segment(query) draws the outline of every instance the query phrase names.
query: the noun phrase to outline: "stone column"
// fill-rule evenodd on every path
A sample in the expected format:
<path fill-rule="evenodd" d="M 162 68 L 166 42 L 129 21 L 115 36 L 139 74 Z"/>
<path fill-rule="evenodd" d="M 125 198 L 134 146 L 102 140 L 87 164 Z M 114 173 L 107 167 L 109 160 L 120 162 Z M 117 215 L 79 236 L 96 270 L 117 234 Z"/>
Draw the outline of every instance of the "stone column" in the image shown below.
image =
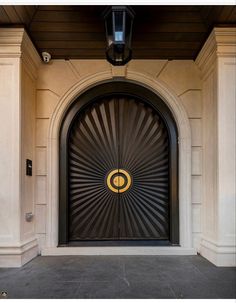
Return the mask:
<path fill-rule="evenodd" d="M 236 123 L 235 119 L 236 113 L 236 28 L 215 28 L 212 32 L 202 49 L 196 61 L 202 72 L 203 84 L 203 182 L 204 191 L 203 206 L 203 236 L 201 242 L 200 253 L 205 257 L 218 266 L 236 266 L 236 193 L 235 189 L 236 185 Z"/>
<path fill-rule="evenodd" d="M 28 222 L 25 214 L 30 213 L 34 214 L 34 164 L 35 112 L 35 84 L 38 66 L 40 63 L 40 59 L 31 41 L 23 29 L 1 28 L 0 31 L 0 137 L 0 267 L 17 267 L 22 265 L 37 255 L 38 251 L 34 228 L 34 217 Z M 33 176 L 26 176 L 26 159 L 33 160 Z"/>

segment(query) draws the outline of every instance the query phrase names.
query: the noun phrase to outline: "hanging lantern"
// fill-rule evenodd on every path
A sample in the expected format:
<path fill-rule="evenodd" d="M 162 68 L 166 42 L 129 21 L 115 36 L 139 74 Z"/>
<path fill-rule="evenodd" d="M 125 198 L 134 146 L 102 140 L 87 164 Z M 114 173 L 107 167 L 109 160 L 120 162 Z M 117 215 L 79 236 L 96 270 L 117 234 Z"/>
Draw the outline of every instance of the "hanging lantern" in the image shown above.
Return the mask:
<path fill-rule="evenodd" d="M 106 55 L 108 61 L 113 65 L 124 65 L 131 60 L 132 54 L 131 46 L 132 28 L 134 16 L 134 12 L 130 7 L 124 6 L 113 6 L 107 10 L 104 14 L 105 23 L 107 44 Z"/>

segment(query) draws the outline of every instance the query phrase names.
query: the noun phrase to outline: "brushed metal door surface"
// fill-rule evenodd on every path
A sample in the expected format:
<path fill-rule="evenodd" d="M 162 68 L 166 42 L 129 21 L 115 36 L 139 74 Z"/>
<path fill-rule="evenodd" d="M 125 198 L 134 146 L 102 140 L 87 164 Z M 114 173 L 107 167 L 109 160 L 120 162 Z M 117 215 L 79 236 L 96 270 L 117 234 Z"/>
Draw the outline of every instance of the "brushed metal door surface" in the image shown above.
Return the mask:
<path fill-rule="evenodd" d="M 111 96 L 100 100 L 88 106 L 78 114 L 72 124 L 68 138 L 68 159 L 69 209 L 69 241 L 82 240 L 114 240 L 169 239 L 169 145 L 167 129 L 159 114 L 144 102 L 127 96 Z"/>

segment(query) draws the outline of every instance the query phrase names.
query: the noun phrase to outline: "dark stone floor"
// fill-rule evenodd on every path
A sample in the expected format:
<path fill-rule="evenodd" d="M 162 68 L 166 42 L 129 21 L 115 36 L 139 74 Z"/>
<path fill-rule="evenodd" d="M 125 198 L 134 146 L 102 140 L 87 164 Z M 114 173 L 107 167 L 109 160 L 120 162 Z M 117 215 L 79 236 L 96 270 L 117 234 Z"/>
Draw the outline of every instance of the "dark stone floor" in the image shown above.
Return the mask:
<path fill-rule="evenodd" d="M 0 293 L 5 290 L 8 294 L 8 298 L 135 298 L 193 298 L 236 298 L 236 268 L 228 268 L 216 267 L 200 256 L 63 256 L 61 257 L 38 257 L 19 269 L 14 269 L 0 268 Z"/>

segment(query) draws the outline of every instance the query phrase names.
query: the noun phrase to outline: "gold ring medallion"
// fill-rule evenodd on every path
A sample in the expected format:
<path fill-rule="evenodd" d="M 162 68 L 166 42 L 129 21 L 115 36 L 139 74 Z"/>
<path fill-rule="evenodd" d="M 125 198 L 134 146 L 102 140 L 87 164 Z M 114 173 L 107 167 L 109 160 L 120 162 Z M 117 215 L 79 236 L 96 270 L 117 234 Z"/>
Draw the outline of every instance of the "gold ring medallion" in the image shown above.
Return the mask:
<path fill-rule="evenodd" d="M 106 182 L 109 189 L 114 192 L 117 193 L 122 193 L 126 191 L 130 188 L 131 184 L 131 177 L 129 173 L 126 170 L 122 169 L 114 169 L 108 174 Z"/>

